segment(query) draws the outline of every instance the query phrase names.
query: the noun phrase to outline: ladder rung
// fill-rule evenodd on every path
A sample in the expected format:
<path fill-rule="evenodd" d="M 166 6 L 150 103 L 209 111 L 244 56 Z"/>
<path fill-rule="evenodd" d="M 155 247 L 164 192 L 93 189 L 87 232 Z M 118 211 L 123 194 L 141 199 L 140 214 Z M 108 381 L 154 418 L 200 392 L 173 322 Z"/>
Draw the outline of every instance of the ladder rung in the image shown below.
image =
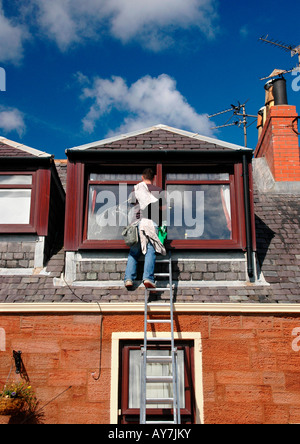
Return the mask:
<path fill-rule="evenodd" d="M 157 287 L 155 288 L 146 288 L 147 291 L 151 292 L 166 291 L 168 290 L 169 292 L 171 289 L 171 287 Z"/>
<path fill-rule="evenodd" d="M 151 307 L 155 307 L 166 306 L 170 305 L 170 301 L 165 301 L 167 302 L 149 302 L 147 305 Z"/>
<path fill-rule="evenodd" d="M 147 398 L 146 400 L 146 404 L 173 404 L 174 402 L 174 398 Z"/>
<path fill-rule="evenodd" d="M 169 259 L 156 259 L 156 263 L 169 263 L 172 261 Z"/>
<path fill-rule="evenodd" d="M 147 356 L 146 361 L 150 363 L 172 363 L 172 356 Z"/>
<path fill-rule="evenodd" d="M 146 424 L 176 424 L 176 422 L 172 421 L 146 421 L 145 425 Z"/>
<path fill-rule="evenodd" d="M 171 343 L 171 338 L 168 338 L 164 337 L 166 338 L 157 337 L 153 337 L 151 338 L 147 338 L 148 343 L 150 341 L 170 341 Z"/>
<path fill-rule="evenodd" d="M 147 323 L 171 323 L 171 320 L 147 320 Z"/>
<path fill-rule="evenodd" d="M 168 273 L 155 273 L 155 276 L 165 277 L 169 277 L 171 275 Z"/>
<path fill-rule="evenodd" d="M 147 376 L 146 378 L 146 382 L 149 383 L 158 383 L 162 382 L 163 383 L 172 383 L 173 381 L 173 376 Z"/>

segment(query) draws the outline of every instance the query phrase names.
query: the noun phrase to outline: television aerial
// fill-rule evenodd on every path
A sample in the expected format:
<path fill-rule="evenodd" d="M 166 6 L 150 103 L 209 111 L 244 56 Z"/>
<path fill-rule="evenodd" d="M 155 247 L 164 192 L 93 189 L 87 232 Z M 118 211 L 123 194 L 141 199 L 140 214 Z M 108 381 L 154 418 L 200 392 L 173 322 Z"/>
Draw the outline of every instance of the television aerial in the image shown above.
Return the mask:
<path fill-rule="evenodd" d="M 280 76 L 282 77 L 284 73 L 285 74 L 300 70 L 300 45 L 296 46 L 283 43 L 283 42 L 272 39 L 271 40 L 267 34 L 265 37 L 262 37 L 258 40 L 260 40 L 264 43 L 269 44 L 275 47 L 277 47 L 287 52 L 291 52 L 291 58 L 298 54 L 298 66 L 294 68 L 286 70 L 284 69 L 276 69 L 268 76 L 262 78 L 259 80 L 264 80 Z"/>
<path fill-rule="evenodd" d="M 251 115 L 246 112 L 246 105 L 247 101 L 242 104 L 239 101 L 237 106 L 232 104 L 230 108 L 208 116 L 208 118 L 212 118 L 231 112 L 232 114 L 226 122 L 222 125 L 216 126 L 210 129 L 217 129 L 226 127 L 233 126 L 243 127 L 244 133 L 244 144 L 247 148 L 247 131 L 248 127 L 252 125 L 256 121 L 252 121 L 249 125 L 248 122 L 248 118 L 253 118 L 257 119 L 257 115 Z M 233 122 L 232 119 L 236 117 L 237 117 Z"/>

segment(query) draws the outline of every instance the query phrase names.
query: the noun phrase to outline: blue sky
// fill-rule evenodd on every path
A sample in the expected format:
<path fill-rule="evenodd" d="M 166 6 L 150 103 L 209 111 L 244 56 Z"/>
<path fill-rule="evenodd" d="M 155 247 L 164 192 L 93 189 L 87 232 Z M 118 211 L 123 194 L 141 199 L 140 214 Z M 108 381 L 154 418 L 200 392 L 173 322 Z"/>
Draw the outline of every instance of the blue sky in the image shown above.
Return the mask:
<path fill-rule="evenodd" d="M 211 126 L 224 124 L 232 113 L 208 120 L 208 115 L 230 108 L 231 104 L 248 101 L 246 107 L 247 113 L 255 115 L 264 104 L 264 82 L 260 78 L 269 75 L 275 68 L 290 69 L 297 65 L 298 59 L 281 50 L 261 43 L 258 39 L 263 35 L 295 45 L 300 45 L 299 21 L 300 6 L 298 1 L 243 0 L 70 0 L 0 0 L 0 66 L 6 72 L 6 91 L 0 91 L 0 135 L 52 154 L 57 158 L 65 158 L 65 149 L 111 136 L 161 123 L 242 145 L 244 141 L 242 129 L 235 126 L 212 131 Z M 286 74 L 289 103 L 298 107 L 300 95 L 300 73 Z M 248 146 L 254 149 L 257 141 L 256 123 L 248 128 Z"/>

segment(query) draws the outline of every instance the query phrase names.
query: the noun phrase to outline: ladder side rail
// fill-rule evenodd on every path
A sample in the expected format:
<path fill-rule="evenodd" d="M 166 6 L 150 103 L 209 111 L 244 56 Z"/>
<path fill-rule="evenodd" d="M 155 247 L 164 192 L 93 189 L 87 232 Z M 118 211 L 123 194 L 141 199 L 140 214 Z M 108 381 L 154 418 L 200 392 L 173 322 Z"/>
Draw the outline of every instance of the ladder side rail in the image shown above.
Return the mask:
<path fill-rule="evenodd" d="M 174 306 L 173 293 L 172 270 L 172 261 L 171 252 L 169 252 L 169 259 L 161 261 L 159 262 L 168 262 L 169 268 L 169 288 L 168 288 L 170 296 L 170 316 L 171 332 L 170 330 L 171 338 L 160 338 L 160 340 L 166 340 L 170 341 L 171 351 L 170 361 L 172 370 L 172 376 L 170 376 L 170 380 L 173 387 L 173 403 L 171 398 L 167 398 L 166 401 L 173 404 L 173 422 L 165 421 L 157 422 L 155 421 L 151 422 L 147 421 L 147 341 L 148 343 L 147 335 L 148 313 L 148 298 L 151 291 L 150 289 L 145 289 L 145 301 L 144 324 L 144 345 L 141 351 L 141 392 L 140 396 L 141 400 L 140 405 L 140 424 L 157 423 L 167 423 L 180 424 L 180 405 L 178 376 L 178 357 L 177 348 L 175 347 L 174 332 Z M 161 273 L 160 276 L 166 276 L 168 273 Z M 154 403 L 155 400 L 151 399 L 149 403 Z M 164 288 L 157 290 L 165 290 Z"/>
<path fill-rule="evenodd" d="M 180 402 L 179 383 L 178 382 L 179 378 L 178 371 L 178 355 L 176 352 L 175 361 L 175 374 L 176 382 L 176 386 L 177 410 L 177 424 L 181 424 L 181 415 L 180 411 L 181 407 Z"/>
<path fill-rule="evenodd" d="M 144 320 L 144 345 L 142 349 L 141 375 L 141 386 L 140 388 L 141 392 L 140 397 L 141 395 L 140 408 L 140 424 L 146 424 L 146 390 L 147 382 L 146 384 L 147 373 L 146 375 L 147 369 L 147 316 L 148 292 L 145 288 L 145 299 Z"/>
<path fill-rule="evenodd" d="M 171 255 L 169 252 L 169 270 L 170 304 L 170 308 L 171 330 L 171 345 L 172 367 L 172 372 L 173 402 L 173 418 L 174 424 L 177 424 L 177 398 L 176 400 L 177 395 L 176 384 L 175 369 L 176 361 L 175 363 L 176 357 L 176 353 L 174 337 L 174 329 L 173 302 L 172 279 L 172 268 Z"/>
<path fill-rule="evenodd" d="M 177 348 L 175 347 L 174 330 L 174 297 L 173 292 L 172 267 L 172 263 L 171 252 L 169 252 L 169 275 L 170 297 L 170 307 L 171 329 L 171 343 L 172 365 L 173 387 L 173 415 L 175 424 L 180 424 L 180 406 L 178 380 L 178 369 Z"/>

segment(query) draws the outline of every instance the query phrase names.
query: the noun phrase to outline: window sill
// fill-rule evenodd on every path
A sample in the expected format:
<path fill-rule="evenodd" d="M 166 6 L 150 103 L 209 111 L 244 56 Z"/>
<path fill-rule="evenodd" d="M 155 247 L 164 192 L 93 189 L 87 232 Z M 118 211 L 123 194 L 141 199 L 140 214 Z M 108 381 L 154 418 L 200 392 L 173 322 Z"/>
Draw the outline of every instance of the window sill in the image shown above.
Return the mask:
<path fill-rule="evenodd" d="M 31 233 L 32 234 L 37 232 L 35 227 L 34 227 L 30 225 L 0 225 L 0 234 L 3 233 L 10 234 L 14 234 Z"/>
<path fill-rule="evenodd" d="M 249 280 L 241 281 L 236 280 L 232 281 L 215 281 L 217 280 L 209 281 L 173 281 L 174 286 L 179 289 L 200 288 L 238 287 L 247 287 L 245 288 L 254 287 L 269 287 L 270 285 L 264 278 L 262 275 L 258 280 L 251 282 Z M 64 278 L 53 278 L 54 287 L 64 287 L 68 285 L 72 285 L 72 287 L 88 287 L 99 288 L 108 289 L 106 288 L 124 289 L 124 280 L 108 281 L 97 281 L 99 280 L 91 281 L 80 281 L 66 282 Z M 135 288 L 135 290 L 144 289 L 144 285 L 140 281 Z"/>
<path fill-rule="evenodd" d="M 171 248 L 173 250 L 243 250 L 242 245 L 236 241 L 232 240 L 173 240 L 168 243 L 167 248 Z M 85 240 L 79 245 L 79 250 L 91 249 L 95 250 L 100 249 L 107 250 L 111 249 L 118 250 L 129 250 L 129 247 L 121 240 L 107 240 L 103 241 L 91 240 Z"/>

